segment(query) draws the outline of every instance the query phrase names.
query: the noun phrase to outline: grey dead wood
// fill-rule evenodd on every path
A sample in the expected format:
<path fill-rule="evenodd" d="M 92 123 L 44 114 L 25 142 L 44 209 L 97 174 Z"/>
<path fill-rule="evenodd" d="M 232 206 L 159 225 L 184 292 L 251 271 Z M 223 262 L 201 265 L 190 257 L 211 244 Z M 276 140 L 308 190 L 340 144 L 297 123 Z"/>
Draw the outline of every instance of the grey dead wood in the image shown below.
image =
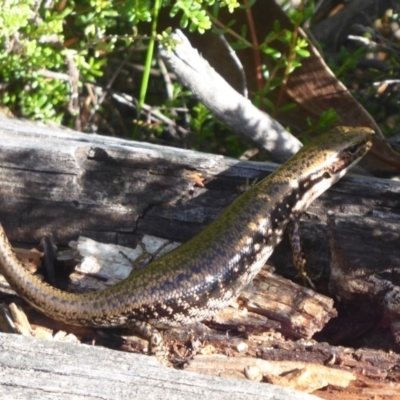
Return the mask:
<path fill-rule="evenodd" d="M 154 358 L 139 355 L 123 353 L 86 345 L 47 341 L 0 333 L 0 398 L 5 399 L 113 399 L 192 399 L 196 397 L 226 399 L 294 399 L 317 399 L 317 397 L 276 386 L 240 380 L 221 378 L 173 369 L 160 366 Z"/>

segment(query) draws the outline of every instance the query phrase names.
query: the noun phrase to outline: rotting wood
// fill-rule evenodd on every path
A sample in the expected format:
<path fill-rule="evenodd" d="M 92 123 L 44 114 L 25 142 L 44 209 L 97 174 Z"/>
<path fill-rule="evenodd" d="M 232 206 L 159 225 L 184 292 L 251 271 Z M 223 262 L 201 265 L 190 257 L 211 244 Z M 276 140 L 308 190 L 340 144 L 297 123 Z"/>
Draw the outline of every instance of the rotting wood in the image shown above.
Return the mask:
<path fill-rule="evenodd" d="M 246 374 L 246 370 L 251 369 L 261 375 L 264 381 L 272 377 L 272 381 L 279 382 L 279 377 L 284 380 L 290 377 L 290 384 L 303 390 L 320 387 L 312 393 L 325 399 L 348 399 L 367 400 L 374 396 L 382 396 L 388 399 L 398 399 L 400 388 L 398 381 L 398 372 L 395 371 L 400 359 L 399 355 L 389 355 L 381 351 L 365 350 L 354 350 L 346 348 L 335 348 L 326 344 L 318 344 L 314 345 L 297 343 L 299 344 L 288 344 L 287 349 L 288 354 L 282 359 L 283 353 L 276 349 L 266 349 L 265 353 L 271 352 L 271 355 L 264 354 L 265 360 L 256 359 L 248 357 L 238 357 L 233 363 L 229 357 L 219 355 L 197 356 L 190 363 L 187 370 L 212 375 L 235 377 L 239 379 L 250 379 Z M 295 373 L 294 377 L 290 376 L 290 372 Z M 305 379 L 298 374 L 306 375 Z M 329 384 L 328 390 L 323 389 Z M 281 341 L 281 347 L 285 346 Z M 308 347 L 309 351 L 303 351 Z"/>

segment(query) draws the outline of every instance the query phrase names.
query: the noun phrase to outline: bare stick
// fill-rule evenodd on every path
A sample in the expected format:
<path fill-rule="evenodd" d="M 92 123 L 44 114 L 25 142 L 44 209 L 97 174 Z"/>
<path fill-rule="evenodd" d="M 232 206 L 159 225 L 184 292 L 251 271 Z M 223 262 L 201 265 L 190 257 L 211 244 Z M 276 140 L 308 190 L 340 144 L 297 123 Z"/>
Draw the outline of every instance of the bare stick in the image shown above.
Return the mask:
<path fill-rule="evenodd" d="M 189 40 L 178 30 L 172 35 L 177 44 L 173 50 L 164 48 L 160 49 L 161 54 L 168 66 L 177 76 L 179 80 L 193 92 L 194 96 L 206 106 L 216 117 L 244 139 L 250 140 L 260 148 L 268 153 L 275 162 L 284 162 L 299 150 L 302 145 L 300 141 L 289 133 L 276 121 L 266 114 L 255 107 L 251 102 L 236 91 L 210 66 L 208 62 L 199 55 L 198 51 L 191 46 Z"/>

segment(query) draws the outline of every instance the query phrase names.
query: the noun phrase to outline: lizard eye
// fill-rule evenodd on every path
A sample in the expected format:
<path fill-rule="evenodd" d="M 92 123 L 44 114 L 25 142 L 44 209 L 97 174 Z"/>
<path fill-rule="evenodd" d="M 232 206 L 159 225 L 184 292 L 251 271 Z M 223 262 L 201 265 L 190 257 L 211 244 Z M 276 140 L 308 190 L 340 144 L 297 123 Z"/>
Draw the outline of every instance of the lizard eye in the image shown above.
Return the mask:
<path fill-rule="evenodd" d="M 357 153 L 359 149 L 359 145 L 356 145 L 349 147 L 345 150 L 352 155 L 356 154 Z"/>

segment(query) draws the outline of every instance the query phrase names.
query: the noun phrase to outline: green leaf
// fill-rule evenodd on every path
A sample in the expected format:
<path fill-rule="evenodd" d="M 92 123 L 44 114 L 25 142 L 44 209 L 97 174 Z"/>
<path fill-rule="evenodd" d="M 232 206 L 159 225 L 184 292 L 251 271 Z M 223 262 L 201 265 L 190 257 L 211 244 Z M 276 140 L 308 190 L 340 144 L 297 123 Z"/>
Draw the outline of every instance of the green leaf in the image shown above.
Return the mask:
<path fill-rule="evenodd" d="M 307 49 L 297 48 L 295 50 L 298 55 L 304 58 L 306 58 L 310 56 L 310 53 Z"/>
<path fill-rule="evenodd" d="M 279 108 L 279 111 L 289 111 L 296 108 L 296 104 L 294 103 L 288 103 L 284 105 Z"/>

